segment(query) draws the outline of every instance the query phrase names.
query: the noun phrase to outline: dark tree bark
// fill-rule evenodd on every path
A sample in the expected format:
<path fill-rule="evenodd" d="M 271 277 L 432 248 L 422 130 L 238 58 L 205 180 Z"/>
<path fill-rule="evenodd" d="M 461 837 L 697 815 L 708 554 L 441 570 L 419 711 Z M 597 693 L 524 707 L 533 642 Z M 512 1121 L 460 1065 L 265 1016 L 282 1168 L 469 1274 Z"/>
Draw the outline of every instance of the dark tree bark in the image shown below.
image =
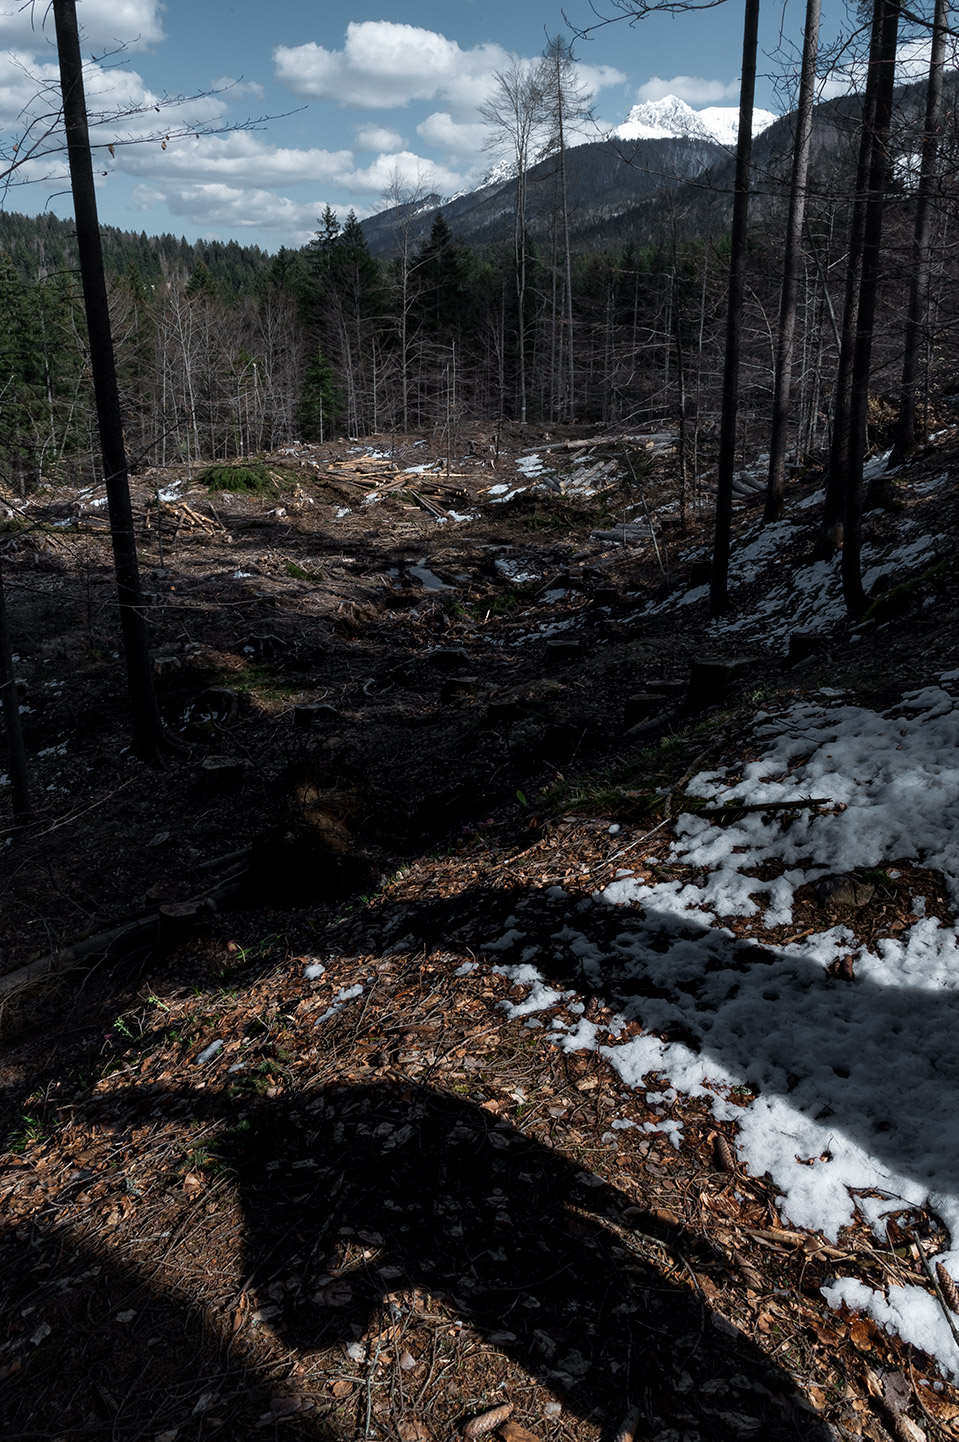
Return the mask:
<path fill-rule="evenodd" d="M 77 230 L 77 241 L 110 522 L 121 630 L 133 724 L 134 748 L 142 760 L 154 760 L 162 744 L 162 726 L 155 695 L 147 629 L 143 613 L 135 535 L 96 202 L 75 0 L 53 0 L 67 145 Z"/>
<path fill-rule="evenodd" d="M 13 822 L 18 826 L 28 823 L 32 818 L 28 770 L 21 727 L 19 702 L 7 616 L 2 566 L 0 562 L 0 697 L 7 743 L 7 754 L 12 795 Z"/>
<path fill-rule="evenodd" d="M 719 615 L 729 607 L 728 576 L 732 514 L 732 486 L 735 464 L 746 256 L 758 26 L 760 0 L 745 0 L 742 72 L 728 287 L 726 332 L 712 573 L 710 592 L 710 608 L 713 615 Z"/>
<path fill-rule="evenodd" d="M 843 595 L 848 613 L 853 616 L 861 615 L 867 604 L 861 576 L 861 529 L 864 459 L 866 444 L 870 365 L 880 273 L 880 246 L 890 165 L 888 145 L 895 81 L 895 63 L 901 0 L 876 0 L 876 8 L 880 15 L 879 42 L 876 58 L 877 88 L 874 130 L 866 195 L 860 285 L 851 381 L 851 399 L 845 474 L 846 481 L 842 562 Z"/>
<path fill-rule="evenodd" d="M 950 0 L 936 0 L 921 151 L 920 174 L 917 192 L 910 291 L 905 335 L 899 419 L 889 464 L 899 464 L 915 447 L 919 440 L 917 421 L 917 399 L 921 343 L 929 308 L 932 201 L 938 179 L 939 163 L 939 136 L 942 113 L 943 75 Z"/>
<path fill-rule="evenodd" d="M 798 294 L 802 263 L 802 239 L 804 226 L 820 22 L 821 0 L 807 0 L 790 193 L 787 220 L 778 334 L 769 466 L 764 520 L 770 522 L 780 519 L 784 510 L 786 442 L 790 417 Z"/>
<path fill-rule="evenodd" d="M 868 198 L 876 129 L 881 70 L 879 62 L 887 7 L 886 0 L 874 0 L 866 86 L 863 94 L 859 152 L 849 238 L 839 358 L 836 372 L 829 465 L 826 479 L 825 502 L 815 552 L 816 559 L 829 559 L 842 545 L 848 479 L 846 468 L 850 453 L 853 395 L 853 367 L 856 345 Z"/>

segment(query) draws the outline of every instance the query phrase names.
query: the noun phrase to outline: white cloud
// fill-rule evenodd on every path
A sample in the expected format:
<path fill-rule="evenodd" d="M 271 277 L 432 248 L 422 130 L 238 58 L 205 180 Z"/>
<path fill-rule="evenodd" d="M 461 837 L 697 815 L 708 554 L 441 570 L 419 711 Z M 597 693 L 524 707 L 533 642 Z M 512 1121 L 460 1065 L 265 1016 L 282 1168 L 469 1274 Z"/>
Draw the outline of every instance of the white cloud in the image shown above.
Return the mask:
<path fill-rule="evenodd" d="M 220 136 L 202 136 L 170 141 L 165 151 L 156 145 L 139 146 L 116 151 L 117 166 L 135 175 L 203 180 L 208 177 L 238 182 L 246 186 L 269 186 L 321 181 L 340 183 L 351 170 L 353 159 L 352 151 L 302 150 L 268 145 L 249 132 L 239 131 Z"/>
<path fill-rule="evenodd" d="M 39 64 L 27 53 L 12 49 L 0 51 L 0 130 L 10 131 L 23 129 L 23 120 L 34 114 L 56 112 L 59 108 L 59 71 L 56 63 Z"/>
<path fill-rule="evenodd" d="M 391 108 L 415 100 L 444 99 L 459 109 L 480 103 L 487 93 L 493 72 L 509 64 L 509 54 L 498 45 L 486 44 L 466 50 L 439 33 L 409 25 L 383 21 L 349 22 L 342 51 L 331 51 L 313 42 L 294 47 L 279 46 L 273 53 L 278 78 L 297 94 L 371 108 Z"/>
<path fill-rule="evenodd" d="M 739 95 L 739 80 L 724 84 L 721 80 L 682 75 L 677 75 L 669 79 L 663 79 L 655 76 L 637 89 L 638 101 L 655 101 L 670 96 L 674 96 L 692 105 L 716 102 L 735 97 Z"/>
<path fill-rule="evenodd" d="M 164 38 L 160 15 L 162 7 L 158 0 L 79 0 L 77 13 L 84 49 L 120 44 L 131 50 L 140 49 Z M 45 43 L 54 44 L 54 23 L 48 0 L 34 0 L 26 5 L 20 0 L 5 0 L 13 7 L 0 15 L 0 45 L 14 47 L 23 45 L 37 47 Z"/>
<path fill-rule="evenodd" d="M 580 85 L 593 94 L 610 87 L 626 83 L 627 77 L 624 73 L 613 67 L 603 65 L 597 67 L 577 60 L 575 64 L 576 76 Z"/>
<path fill-rule="evenodd" d="M 251 81 L 225 76 L 213 81 L 210 87 L 214 92 L 228 92 L 230 98 L 249 95 L 262 99 L 265 95 L 264 87 L 256 81 Z"/>
<path fill-rule="evenodd" d="M 896 84 L 903 84 L 925 78 L 928 73 L 931 44 L 931 37 L 925 35 L 901 41 L 897 49 Z M 865 56 L 858 56 L 844 63 L 837 64 L 820 84 L 818 98 L 824 100 L 847 94 L 865 87 L 867 64 Z M 948 39 L 944 66 L 948 70 L 954 70 L 959 64 L 959 45 L 954 37 Z"/>
<path fill-rule="evenodd" d="M 302 202 L 262 189 L 230 186 L 220 182 L 167 187 L 142 185 L 133 191 L 133 202 L 141 211 L 162 207 L 172 215 L 213 233 L 229 236 L 238 231 L 254 229 L 274 233 L 283 244 L 298 245 L 306 244 L 317 231 L 326 202 L 320 199 Z M 334 205 L 333 210 L 343 218 L 348 208 Z M 358 207 L 354 207 L 362 217 L 363 211 Z"/>
<path fill-rule="evenodd" d="M 356 131 L 356 144 L 359 149 L 369 151 L 399 150 L 403 148 L 406 142 L 404 137 L 396 131 L 382 127 L 370 125 L 358 127 Z"/>
<path fill-rule="evenodd" d="M 381 153 L 369 166 L 355 170 L 341 177 L 341 183 L 354 194 L 383 196 L 396 184 L 413 190 L 452 193 L 462 188 L 464 178 L 461 174 L 408 151 Z"/>
<path fill-rule="evenodd" d="M 457 121 L 446 111 L 436 111 L 416 127 L 418 135 L 428 144 L 444 151 L 448 156 L 463 157 L 477 157 L 483 150 L 489 135 L 488 127 L 478 121 Z"/>

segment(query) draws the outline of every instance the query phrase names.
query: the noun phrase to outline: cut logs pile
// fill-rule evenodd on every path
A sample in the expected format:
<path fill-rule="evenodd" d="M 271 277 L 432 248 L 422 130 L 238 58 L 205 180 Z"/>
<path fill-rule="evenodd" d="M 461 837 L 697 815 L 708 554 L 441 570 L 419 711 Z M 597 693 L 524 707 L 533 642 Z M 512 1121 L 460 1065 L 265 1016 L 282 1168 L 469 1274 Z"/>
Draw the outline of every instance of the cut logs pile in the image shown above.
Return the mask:
<path fill-rule="evenodd" d="M 334 460 L 329 466 L 328 475 L 338 483 L 345 483 L 363 491 L 365 501 L 378 500 L 387 495 L 407 496 L 435 519 L 441 520 L 453 519 L 443 502 L 469 500 L 469 494 L 464 488 L 451 484 L 451 480 L 469 478 L 458 473 L 442 472 L 442 479 L 423 473 L 399 472 L 389 458 L 365 456 L 357 459 Z"/>
<path fill-rule="evenodd" d="M 226 529 L 217 517 L 206 516 L 194 508 L 185 500 L 167 501 L 151 497 L 145 505 L 143 527 L 144 532 L 159 529 L 164 522 L 169 522 L 173 528 L 173 541 L 177 538 L 181 529 L 198 530 L 210 537 L 218 533 L 226 536 Z"/>

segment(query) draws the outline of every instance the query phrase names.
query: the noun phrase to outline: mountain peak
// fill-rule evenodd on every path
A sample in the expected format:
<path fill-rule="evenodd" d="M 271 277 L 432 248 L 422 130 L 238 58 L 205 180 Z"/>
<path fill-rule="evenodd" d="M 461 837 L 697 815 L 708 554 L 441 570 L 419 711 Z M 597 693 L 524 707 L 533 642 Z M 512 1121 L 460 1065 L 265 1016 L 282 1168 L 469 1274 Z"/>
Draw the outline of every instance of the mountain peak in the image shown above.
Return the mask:
<path fill-rule="evenodd" d="M 631 110 L 625 122 L 612 132 L 612 137 L 627 140 L 686 138 L 728 145 L 735 144 L 738 128 L 738 107 L 710 107 L 697 111 L 680 98 L 670 95 L 658 100 L 637 103 Z M 777 117 L 770 111 L 755 109 L 753 119 L 753 135 L 757 134 L 769 126 Z"/>

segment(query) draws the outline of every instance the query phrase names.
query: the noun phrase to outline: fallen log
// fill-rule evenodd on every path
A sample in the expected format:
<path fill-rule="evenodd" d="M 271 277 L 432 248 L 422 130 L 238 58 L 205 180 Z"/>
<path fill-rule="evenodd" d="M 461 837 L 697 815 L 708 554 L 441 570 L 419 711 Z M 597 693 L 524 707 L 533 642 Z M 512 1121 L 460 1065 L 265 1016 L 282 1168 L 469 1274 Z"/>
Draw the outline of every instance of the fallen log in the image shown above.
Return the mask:
<path fill-rule="evenodd" d="M 245 891 L 235 878 L 245 868 L 235 866 L 226 879 L 210 890 L 180 903 L 166 902 L 89 936 L 71 945 L 0 977 L 0 1002 L 47 978 L 108 960 L 118 960 L 135 953 L 153 949 L 180 936 L 193 925 L 216 911 L 243 902 Z"/>

